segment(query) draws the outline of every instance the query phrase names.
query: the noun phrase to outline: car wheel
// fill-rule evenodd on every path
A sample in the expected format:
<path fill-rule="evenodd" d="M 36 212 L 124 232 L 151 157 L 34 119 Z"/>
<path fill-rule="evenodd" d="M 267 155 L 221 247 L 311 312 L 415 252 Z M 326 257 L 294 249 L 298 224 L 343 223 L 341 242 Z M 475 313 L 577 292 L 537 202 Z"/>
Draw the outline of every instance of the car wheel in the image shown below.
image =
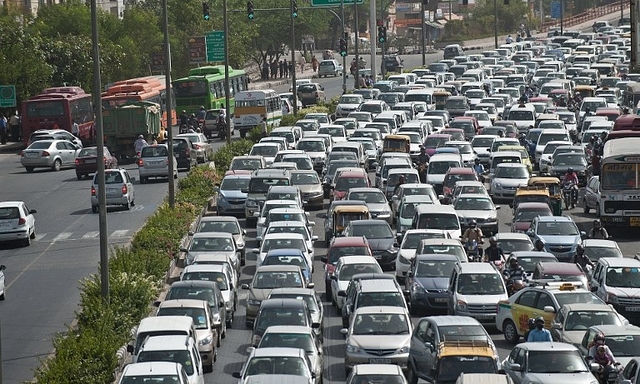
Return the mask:
<path fill-rule="evenodd" d="M 214 359 L 216 352 L 214 351 L 210 362 L 207 366 L 203 367 L 203 371 L 207 373 L 213 372 L 213 368 Z"/>
<path fill-rule="evenodd" d="M 58 172 L 56 171 L 60 171 L 61 167 L 61 161 L 60 159 L 56 159 L 53 164 L 52 166 L 52 170 Z"/>
<path fill-rule="evenodd" d="M 414 371 L 410 366 L 408 370 L 407 376 L 407 380 L 409 384 L 417 384 L 418 380 L 418 378 Z"/>
<path fill-rule="evenodd" d="M 223 326 L 223 331 L 222 329 L 221 337 L 222 339 L 226 338 L 227 328 L 226 321 L 225 319 L 225 324 Z"/>
<path fill-rule="evenodd" d="M 36 237 L 36 233 L 35 228 L 34 228 L 30 236 L 31 239 L 35 239 Z"/>
<path fill-rule="evenodd" d="M 147 180 L 146 178 L 141 176 L 140 179 L 140 184 L 145 184 Z"/>
<path fill-rule="evenodd" d="M 127 201 L 127 203 L 125 204 L 123 204 L 123 206 L 125 209 L 126 210 L 130 210 L 131 206 L 131 202 Z"/>
<path fill-rule="evenodd" d="M 330 282 L 326 282 L 325 285 L 325 296 L 327 300 L 331 297 L 332 293 L 331 284 Z"/>
<path fill-rule="evenodd" d="M 98 213 L 98 206 L 96 205 L 97 206 L 92 206 L 92 212 L 94 213 Z"/>
<path fill-rule="evenodd" d="M 503 326 L 503 332 L 505 339 L 509 342 L 516 345 L 520 338 L 518 334 L 517 329 L 514 323 L 510 320 L 506 320 Z"/>
<path fill-rule="evenodd" d="M 220 347 L 221 345 L 221 334 L 218 334 L 217 340 L 216 343 L 216 347 Z"/>
<path fill-rule="evenodd" d="M 174 179 L 178 179 L 178 175 L 176 172 L 173 176 Z"/>
<path fill-rule="evenodd" d="M 241 253 L 241 257 L 240 264 L 241 266 L 245 266 L 246 264 L 246 253 L 244 249 Z"/>
<path fill-rule="evenodd" d="M 6 287 L 5 290 L 5 294 L 4 292 L 1 296 L 0 294 L 0 301 L 4 301 L 6 297 L 5 298 L 6 292 Z"/>
<path fill-rule="evenodd" d="M 590 209 L 586 201 L 586 199 L 583 199 L 583 211 L 586 215 L 587 214 L 590 212 Z"/>
<path fill-rule="evenodd" d="M 31 239 L 29 235 L 27 238 L 23 240 L 23 244 L 26 248 L 26 246 L 30 246 L 31 242 Z"/>
<path fill-rule="evenodd" d="M 77 176 L 77 180 L 82 180 L 83 176 L 82 174 L 77 173 L 76 176 Z"/>
<path fill-rule="evenodd" d="M 227 321 L 227 328 L 232 328 L 233 326 L 234 314 L 232 311 L 231 313 L 228 320 Z"/>
<path fill-rule="evenodd" d="M 25 167 L 27 172 L 30 173 L 32 173 L 34 171 L 34 167 Z"/>

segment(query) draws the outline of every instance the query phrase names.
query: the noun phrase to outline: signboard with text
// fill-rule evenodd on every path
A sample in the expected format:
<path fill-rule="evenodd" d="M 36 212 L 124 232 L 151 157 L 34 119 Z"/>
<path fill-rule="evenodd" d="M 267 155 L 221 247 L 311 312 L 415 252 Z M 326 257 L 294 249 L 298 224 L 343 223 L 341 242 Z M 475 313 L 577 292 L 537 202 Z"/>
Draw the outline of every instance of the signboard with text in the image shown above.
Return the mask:
<path fill-rule="evenodd" d="M 188 39 L 189 57 L 189 61 L 191 64 L 206 63 L 207 61 L 207 47 L 206 40 L 205 36 L 198 36 L 196 37 L 192 37 Z"/>
<path fill-rule="evenodd" d="M 220 62 L 225 60 L 225 40 L 224 31 L 213 31 L 206 34 L 206 61 L 211 62 Z"/>

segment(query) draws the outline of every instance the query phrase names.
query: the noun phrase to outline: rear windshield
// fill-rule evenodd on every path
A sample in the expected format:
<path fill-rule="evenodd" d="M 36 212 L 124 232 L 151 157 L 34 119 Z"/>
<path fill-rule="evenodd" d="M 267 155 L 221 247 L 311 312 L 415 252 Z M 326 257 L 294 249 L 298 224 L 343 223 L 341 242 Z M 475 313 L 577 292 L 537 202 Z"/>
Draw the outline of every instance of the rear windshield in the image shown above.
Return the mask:
<path fill-rule="evenodd" d="M 282 185 L 286 186 L 290 185 L 288 178 L 257 178 L 255 177 L 250 179 L 249 186 L 249 193 L 265 193 L 269 191 L 269 187 L 276 185 Z"/>
<path fill-rule="evenodd" d="M 150 147 L 147 147 L 143 148 L 141 153 L 141 157 L 167 157 L 168 155 L 168 151 L 166 147 L 164 146 L 154 146 Z"/>

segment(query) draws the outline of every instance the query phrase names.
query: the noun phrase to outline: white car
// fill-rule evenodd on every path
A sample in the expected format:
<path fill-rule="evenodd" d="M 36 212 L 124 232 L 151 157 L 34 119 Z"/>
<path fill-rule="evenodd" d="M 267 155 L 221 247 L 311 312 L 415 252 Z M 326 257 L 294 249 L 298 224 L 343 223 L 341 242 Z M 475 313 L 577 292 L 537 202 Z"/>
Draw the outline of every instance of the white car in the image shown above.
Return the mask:
<path fill-rule="evenodd" d="M 35 227 L 35 219 L 34 215 L 38 211 L 28 208 L 24 202 L 20 201 L 7 201 L 5 202 L 0 202 L 0 242 L 5 241 L 20 241 L 26 246 L 30 245 L 31 240 L 35 238 L 36 234 Z"/>
<path fill-rule="evenodd" d="M 489 127 L 493 125 L 492 121 L 487 111 L 481 110 L 472 110 L 470 111 L 466 111 L 463 116 L 467 116 L 474 117 L 478 120 L 478 123 L 482 128 Z"/>
<path fill-rule="evenodd" d="M 303 251 L 309 265 L 313 265 L 314 249 L 308 247 L 307 242 L 303 235 L 294 233 L 273 233 L 265 235 L 260 248 L 255 248 L 251 250 L 256 256 L 256 267 L 261 266 L 269 250 L 287 248 L 295 248 Z"/>
<path fill-rule="evenodd" d="M 334 274 L 331 277 L 331 286 L 332 302 L 341 310 L 346 298 L 338 295 L 340 291 L 346 291 L 347 288 L 353 275 L 360 273 L 383 273 L 382 269 L 374 257 L 370 256 L 342 256 L 336 265 Z"/>
<path fill-rule="evenodd" d="M 363 96 L 358 94 L 343 94 L 340 98 L 336 107 L 336 112 L 335 110 L 336 117 L 348 117 L 349 113 L 357 111 L 359 107 L 364 101 Z"/>
<path fill-rule="evenodd" d="M 527 167 L 525 164 L 517 163 L 502 163 L 497 166 L 491 180 L 490 189 L 490 195 L 495 199 L 512 199 L 515 195 L 517 187 L 523 185 L 527 185 L 530 175 Z"/>

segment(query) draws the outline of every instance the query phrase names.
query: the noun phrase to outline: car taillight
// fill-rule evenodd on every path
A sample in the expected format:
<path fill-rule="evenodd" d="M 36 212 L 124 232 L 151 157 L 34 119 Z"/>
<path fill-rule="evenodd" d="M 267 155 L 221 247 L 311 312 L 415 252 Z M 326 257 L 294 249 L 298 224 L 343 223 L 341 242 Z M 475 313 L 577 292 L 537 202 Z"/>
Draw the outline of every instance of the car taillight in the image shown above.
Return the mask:
<path fill-rule="evenodd" d="M 95 187 L 92 186 L 91 189 L 91 195 L 94 196 L 96 195 L 96 191 Z"/>
<path fill-rule="evenodd" d="M 76 165 L 79 165 L 80 163 L 79 159 L 76 159 L 75 162 Z"/>
<path fill-rule="evenodd" d="M 142 159 L 138 159 L 138 166 L 141 167 L 145 164 L 144 163 Z"/>
<path fill-rule="evenodd" d="M 19 218 L 18 225 L 22 225 L 26 224 L 26 219 L 24 218 Z"/>
<path fill-rule="evenodd" d="M 50 153 L 47 151 L 43 151 L 42 153 L 42 157 L 45 157 L 50 156 Z"/>
<path fill-rule="evenodd" d="M 127 184 L 123 185 L 121 191 L 122 189 L 122 194 L 127 194 L 128 190 L 127 186 L 125 185 Z"/>

